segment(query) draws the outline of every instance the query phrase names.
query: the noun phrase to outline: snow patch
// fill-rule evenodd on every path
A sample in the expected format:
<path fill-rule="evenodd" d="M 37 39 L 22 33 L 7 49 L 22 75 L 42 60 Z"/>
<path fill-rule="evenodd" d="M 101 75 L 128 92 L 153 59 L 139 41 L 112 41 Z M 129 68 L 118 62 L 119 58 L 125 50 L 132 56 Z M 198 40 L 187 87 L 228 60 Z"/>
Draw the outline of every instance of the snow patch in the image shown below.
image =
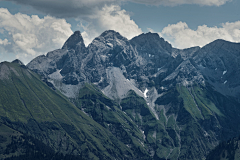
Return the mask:
<path fill-rule="evenodd" d="M 157 88 L 152 88 L 146 93 L 148 93 L 148 97 L 146 99 L 147 104 L 149 108 L 155 116 L 157 120 L 158 118 L 159 120 L 159 118 L 155 109 L 155 102 L 159 96 L 160 96 L 162 95 L 158 95 L 158 93 L 156 89 Z"/>
<path fill-rule="evenodd" d="M 227 69 L 226 71 L 223 71 L 223 75 L 225 75 L 227 73 Z"/>
<path fill-rule="evenodd" d="M 166 90 L 166 87 L 161 86 L 161 88 L 160 86 L 161 90 Z"/>
<path fill-rule="evenodd" d="M 204 130 L 204 136 L 206 137 L 210 135 L 205 131 Z"/>
<path fill-rule="evenodd" d="M 184 80 L 183 83 L 184 86 L 187 86 L 192 83 L 186 80 Z"/>
<path fill-rule="evenodd" d="M 107 56 L 106 55 L 102 55 L 100 56 L 103 62 L 105 62 L 107 58 Z"/>
<path fill-rule="evenodd" d="M 205 67 L 200 64 L 200 65 L 197 66 L 201 69 L 205 69 Z"/>
<path fill-rule="evenodd" d="M 148 54 L 150 55 L 147 56 L 152 57 L 156 56 L 154 55 Z"/>
<path fill-rule="evenodd" d="M 107 106 L 105 107 L 109 110 L 111 110 L 111 108 Z"/>
<path fill-rule="evenodd" d="M 148 97 L 147 94 L 149 90 L 146 88 L 144 92 L 144 97 L 147 98 Z"/>
<path fill-rule="evenodd" d="M 113 48 L 113 44 L 109 43 L 107 43 L 108 46 L 112 48 Z"/>
<path fill-rule="evenodd" d="M 99 83 L 103 82 L 104 78 L 102 76 L 100 80 L 98 83 Z"/>

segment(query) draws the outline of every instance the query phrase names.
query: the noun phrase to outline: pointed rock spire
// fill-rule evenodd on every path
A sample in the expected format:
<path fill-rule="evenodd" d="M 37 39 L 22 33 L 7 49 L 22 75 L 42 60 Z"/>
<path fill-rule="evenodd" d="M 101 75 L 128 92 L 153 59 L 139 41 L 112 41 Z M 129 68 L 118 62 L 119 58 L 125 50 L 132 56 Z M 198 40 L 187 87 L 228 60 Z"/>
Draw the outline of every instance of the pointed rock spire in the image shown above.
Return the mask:
<path fill-rule="evenodd" d="M 16 59 L 11 62 L 12 63 L 16 63 L 20 65 L 24 65 L 25 64 L 18 59 Z"/>
<path fill-rule="evenodd" d="M 161 50 L 159 49 L 164 50 L 170 53 L 172 52 L 172 48 L 171 44 L 166 41 L 156 33 L 155 33 L 147 32 L 149 33 L 144 33 L 138 36 L 137 36 L 130 40 L 130 41 L 133 45 L 137 45 L 136 44 L 142 47 L 148 48 L 146 49 L 148 50 L 153 50 L 151 49 Z"/>
<path fill-rule="evenodd" d="M 104 32 L 99 36 L 101 37 L 105 37 L 106 39 L 111 38 L 115 37 L 114 36 L 118 38 L 119 39 L 127 39 L 120 34 L 120 33 L 113 30 L 108 30 Z"/>
<path fill-rule="evenodd" d="M 75 31 L 74 34 L 72 34 L 64 44 L 62 48 L 63 49 L 68 49 L 68 50 L 72 49 L 76 49 L 77 47 L 80 48 L 78 47 L 83 48 L 81 47 L 85 48 L 85 46 L 84 41 L 80 32 L 81 31 Z"/>

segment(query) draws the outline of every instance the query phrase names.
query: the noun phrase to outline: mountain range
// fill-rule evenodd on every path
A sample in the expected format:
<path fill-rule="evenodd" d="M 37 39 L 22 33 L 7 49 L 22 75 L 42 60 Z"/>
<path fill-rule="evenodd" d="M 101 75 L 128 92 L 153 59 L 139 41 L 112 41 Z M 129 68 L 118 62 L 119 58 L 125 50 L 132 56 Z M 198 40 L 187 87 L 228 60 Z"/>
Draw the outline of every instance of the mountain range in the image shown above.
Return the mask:
<path fill-rule="evenodd" d="M 84 159 L 193 159 L 205 159 L 210 151 L 221 142 L 240 135 L 240 102 L 239 98 L 240 92 L 240 44 L 221 40 L 217 40 L 203 47 L 195 47 L 181 50 L 176 48 L 155 33 L 144 33 L 130 40 L 122 36 L 116 31 L 108 30 L 95 39 L 86 47 L 79 31 L 74 32 L 64 44 L 62 48 L 37 57 L 25 66 L 18 60 L 11 62 L 1 62 L 0 67 L 0 87 L 1 92 L 0 103 L 1 125 L 6 131 L 0 134 L 0 157 L 16 157 L 25 155 L 26 149 L 5 152 L 13 141 L 5 135 L 24 139 L 28 136 L 40 141 L 52 149 L 51 155 L 60 153 L 67 156 L 69 155 L 78 156 Z"/>

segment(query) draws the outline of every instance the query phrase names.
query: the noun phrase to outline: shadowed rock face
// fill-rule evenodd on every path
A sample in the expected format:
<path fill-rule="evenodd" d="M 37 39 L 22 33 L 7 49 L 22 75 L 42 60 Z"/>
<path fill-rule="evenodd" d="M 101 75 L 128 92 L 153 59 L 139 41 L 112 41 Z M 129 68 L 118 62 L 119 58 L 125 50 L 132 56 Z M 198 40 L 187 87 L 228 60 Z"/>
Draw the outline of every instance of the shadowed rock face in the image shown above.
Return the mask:
<path fill-rule="evenodd" d="M 75 31 L 73 35 L 72 34 L 64 44 L 62 48 L 63 49 L 64 49 L 71 50 L 69 49 L 78 50 L 85 50 L 86 48 L 82 37 L 80 31 Z"/>
<path fill-rule="evenodd" d="M 193 58 L 196 63 L 208 82 L 219 92 L 225 95 L 231 95 L 229 96 L 239 97 L 240 91 L 239 93 L 240 85 L 239 77 L 240 69 L 240 44 L 238 43 L 233 43 L 222 40 L 217 40 L 205 46 L 195 54 L 194 58 Z"/>
<path fill-rule="evenodd" d="M 216 147 L 207 155 L 206 160 L 232 160 L 239 159 L 240 141 L 240 137 L 236 137 L 231 139 L 230 139 L 227 141 L 222 142 Z"/>
<path fill-rule="evenodd" d="M 153 158 L 157 159 L 161 158 L 166 159 L 201 159 L 205 157 L 210 149 L 217 145 L 219 141 L 239 135 L 240 127 L 238 123 L 233 123 L 234 119 L 240 119 L 239 114 L 239 104 L 238 99 L 240 92 L 240 69 L 240 44 L 217 40 L 201 48 L 195 47 L 182 50 L 174 48 L 167 42 L 157 34 L 151 33 L 142 34 L 130 40 L 126 39 L 117 32 L 110 30 L 102 33 L 99 37 L 95 38 L 89 46 L 85 47 L 82 37 L 79 31 L 75 32 L 66 42 L 62 48 L 48 53 L 47 55 L 40 56 L 31 61 L 27 66 L 32 70 L 42 75 L 47 83 L 51 84 L 65 95 L 72 100 L 79 98 L 79 92 L 85 86 L 84 82 L 93 83 L 109 98 L 120 104 L 119 108 L 137 125 L 136 127 L 144 132 L 145 137 L 139 141 L 146 143 L 145 148 Z M 103 116 L 104 109 L 100 107 L 103 113 L 96 111 L 92 108 L 88 108 L 87 104 L 92 104 L 91 100 L 85 104 L 84 109 L 94 119 L 101 117 L 101 125 L 106 126 Z M 150 117 L 154 119 L 152 125 L 145 123 L 143 114 L 148 121 Z M 94 106 L 96 107 L 103 106 L 97 100 Z M 116 129 L 111 128 L 111 131 L 116 135 Z M 139 108 L 144 108 L 144 113 L 140 112 Z M 82 103 L 75 102 L 76 107 Z M 83 99 L 89 96 L 87 95 L 80 98 Z M 111 121 L 115 122 L 114 117 Z M 140 127 L 145 126 L 144 130 Z M 129 141 L 126 145 L 130 145 Z"/>
<path fill-rule="evenodd" d="M 21 60 L 15 59 L 17 60 L 12 61 L 12 63 L 16 63 L 20 65 L 24 65 L 23 62 L 19 61 Z"/>

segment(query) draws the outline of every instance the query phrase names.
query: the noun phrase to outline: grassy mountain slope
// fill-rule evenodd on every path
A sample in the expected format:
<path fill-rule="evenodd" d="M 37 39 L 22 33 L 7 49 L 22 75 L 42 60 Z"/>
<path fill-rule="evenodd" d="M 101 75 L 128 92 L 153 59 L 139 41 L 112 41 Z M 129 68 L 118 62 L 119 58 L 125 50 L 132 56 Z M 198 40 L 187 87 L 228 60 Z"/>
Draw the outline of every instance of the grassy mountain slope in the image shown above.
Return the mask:
<path fill-rule="evenodd" d="M 135 155 L 135 159 L 149 159 L 151 158 L 148 153 L 144 145 L 144 135 L 139 129 L 135 123 L 121 110 L 119 105 L 115 102 L 107 97 L 98 89 L 93 85 L 86 83 L 84 87 L 80 90 L 78 98 L 73 100 L 76 105 L 80 109 L 84 111 L 88 115 L 105 128 L 109 130 L 116 137 L 127 146 L 132 150 Z"/>
<path fill-rule="evenodd" d="M 136 94 L 135 92 L 131 91 L 129 91 L 127 97 L 123 99 L 122 98 L 121 105 L 122 109 L 132 120 L 144 134 L 145 143 L 145 147 L 148 148 L 149 152 L 150 152 L 154 159 L 168 159 L 172 157 L 177 158 L 178 156 L 178 143 L 175 144 L 175 142 L 167 131 L 164 125 L 164 120 L 157 120 L 156 118 L 147 105 L 144 99 Z"/>
<path fill-rule="evenodd" d="M 219 141 L 225 140 L 231 137 L 238 135 L 240 129 L 240 125 L 236 122 L 240 120 L 240 117 L 238 113 L 240 113 L 240 104 L 231 97 L 226 97 L 217 92 L 213 90 L 211 86 L 207 85 L 202 85 L 196 84 L 192 86 L 186 87 L 179 85 L 163 93 L 163 95 L 156 100 L 156 108 L 160 121 L 162 118 L 163 123 L 167 129 L 168 133 L 172 133 L 171 136 L 172 138 L 177 137 L 180 139 L 180 152 L 179 159 L 203 159 L 208 153 L 213 148 L 217 145 Z M 170 128 L 172 132 L 169 130 Z"/>
<path fill-rule="evenodd" d="M 240 125 L 236 123 L 230 123 L 234 119 L 239 119 L 238 113 L 240 112 L 239 103 L 235 101 L 230 97 L 226 97 L 213 90 L 211 86 L 205 85 L 195 85 L 187 87 L 179 85 L 163 93 L 156 101 L 155 109 L 157 112 L 159 119 L 158 121 L 147 105 L 144 99 L 131 90 L 128 93 L 118 104 L 105 96 L 99 89 L 93 85 L 87 84 L 80 91 L 78 98 L 73 100 L 77 107 L 82 110 L 105 128 L 109 130 L 135 153 L 145 159 L 149 156 L 155 159 L 204 159 L 208 152 L 216 146 L 219 141 L 238 134 Z"/>
<path fill-rule="evenodd" d="M 38 160 L 54 160 L 63 159 L 68 160 L 66 159 L 77 160 L 82 159 L 81 156 L 77 155 L 76 156 L 72 155 L 64 155 L 60 153 L 56 153 L 53 149 L 39 140 L 34 138 L 30 136 L 25 135 L 15 130 L 14 130 L 3 124 L 0 124 L 0 159 L 9 160 L 23 160 L 21 159 L 28 160 L 33 160 L 31 159 Z"/>
<path fill-rule="evenodd" d="M 13 129 L 23 134 L 36 138 L 52 148 L 56 151 L 66 154 L 80 155 L 81 157 L 93 159 L 110 159 L 114 157 L 121 159 L 126 158 L 126 159 L 131 158 L 133 154 L 131 150 L 130 150 L 107 130 L 87 116 L 75 106 L 68 101 L 68 99 L 61 94 L 49 88 L 46 84 L 42 82 L 38 75 L 30 71 L 22 64 L 4 62 L 0 64 L 0 88 L 1 92 L 0 101 L 0 123 Z"/>
<path fill-rule="evenodd" d="M 179 154 L 179 140 L 175 143 L 163 125 L 161 120 L 157 120 L 152 112 L 151 112 L 144 99 L 136 94 L 132 89 L 127 94 L 125 98 L 121 100 L 120 105 L 105 96 L 101 91 L 94 86 L 89 84 L 85 84 L 85 86 L 80 90 L 78 99 L 72 99 L 77 106 L 97 122 L 107 129 L 111 131 L 113 135 L 114 135 L 132 150 L 136 155 L 135 159 L 156 159 L 177 158 Z M 169 122 L 169 128 L 171 125 Z"/>

